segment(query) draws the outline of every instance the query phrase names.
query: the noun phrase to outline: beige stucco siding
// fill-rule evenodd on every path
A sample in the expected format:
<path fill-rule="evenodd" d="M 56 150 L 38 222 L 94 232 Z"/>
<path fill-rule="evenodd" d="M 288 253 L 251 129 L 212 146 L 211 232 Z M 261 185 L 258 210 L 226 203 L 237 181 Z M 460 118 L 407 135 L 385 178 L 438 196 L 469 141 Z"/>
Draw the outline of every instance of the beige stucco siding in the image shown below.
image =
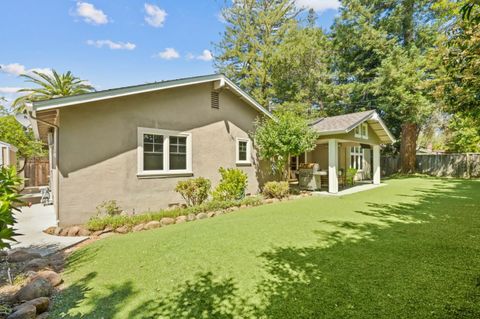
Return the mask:
<path fill-rule="evenodd" d="M 172 203 L 184 202 L 173 190 L 178 181 L 188 177 L 171 177 L 138 178 L 137 173 L 137 127 L 154 128 L 192 133 L 192 168 L 194 177 L 202 176 L 211 179 L 214 186 L 219 182 L 218 167 L 236 167 L 236 137 L 248 137 L 248 133 L 253 130 L 254 121 L 261 114 L 229 91 L 225 90 L 220 93 L 220 109 L 211 108 L 211 83 L 190 86 L 67 107 L 60 110 L 59 151 L 59 188 L 58 209 L 60 225 L 66 225 L 82 223 L 95 213 L 96 206 L 105 200 L 116 199 L 123 210 L 139 213 L 161 209 Z M 263 177 L 258 176 L 256 153 L 252 149 L 252 166 L 238 166 L 248 174 L 248 193 L 257 193 Z"/>

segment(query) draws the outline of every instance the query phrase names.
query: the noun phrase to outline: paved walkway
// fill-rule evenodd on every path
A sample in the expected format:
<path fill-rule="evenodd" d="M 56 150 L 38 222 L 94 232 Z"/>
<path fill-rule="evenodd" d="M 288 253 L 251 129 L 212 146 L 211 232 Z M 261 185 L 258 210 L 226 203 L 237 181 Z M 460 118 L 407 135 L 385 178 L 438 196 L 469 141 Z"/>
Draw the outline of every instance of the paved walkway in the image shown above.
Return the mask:
<path fill-rule="evenodd" d="M 385 184 L 375 185 L 371 183 L 367 183 L 363 184 L 358 184 L 352 187 L 342 190 L 337 193 L 330 193 L 327 191 L 317 191 L 313 192 L 313 195 L 318 195 L 323 196 L 321 195 L 330 196 L 341 196 L 355 193 L 369 190 L 387 185 Z"/>
<path fill-rule="evenodd" d="M 50 235 L 43 233 L 43 230 L 51 226 L 56 226 L 56 217 L 52 206 L 44 206 L 41 204 L 36 204 L 29 207 L 23 207 L 21 213 L 16 213 L 17 223 L 15 227 L 20 235 L 15 237 L 18 242 L 12 244 L 12 249 L 16 249 L 20 248 L 39 253 L 42 255 L 47 255 L 76 244 L 84 240 L 89 237 L 67 237 Z"/>

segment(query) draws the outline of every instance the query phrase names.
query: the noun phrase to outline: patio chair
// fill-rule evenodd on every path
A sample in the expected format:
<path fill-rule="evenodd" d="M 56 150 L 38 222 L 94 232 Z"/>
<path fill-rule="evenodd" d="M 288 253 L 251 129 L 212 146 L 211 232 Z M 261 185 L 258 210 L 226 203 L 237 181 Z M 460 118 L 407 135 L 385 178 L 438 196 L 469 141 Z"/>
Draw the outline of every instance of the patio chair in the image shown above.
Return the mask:
<path fill-rule="evenodd" d="M 45 206 L 53 204 L 53 199 L 51 195 L 51 191 L 49 187 L 47 186 L 48 187 L 44 187 L 40 188 L 41 196 L 41 198 L 40 203 L 44 205 Z"/>

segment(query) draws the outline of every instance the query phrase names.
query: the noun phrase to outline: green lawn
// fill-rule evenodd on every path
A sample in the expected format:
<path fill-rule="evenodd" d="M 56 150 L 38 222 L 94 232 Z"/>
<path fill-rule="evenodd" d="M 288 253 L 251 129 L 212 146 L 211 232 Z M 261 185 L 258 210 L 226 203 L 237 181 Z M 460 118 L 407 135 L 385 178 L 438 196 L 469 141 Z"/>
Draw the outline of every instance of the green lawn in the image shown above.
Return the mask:
<path fill-rule="evenodd" d="M 314 197 L 242 210 L 224 216 L 101 240 L 78 251 L 70 259 L 64 277 L 69 287 L 55 299 L 53 318 L 272 318 L 480 318 L 480 181 L 466 181 L 425 178 L 406 178 L 386 181 L 387 186 L 343 197 Z"/>

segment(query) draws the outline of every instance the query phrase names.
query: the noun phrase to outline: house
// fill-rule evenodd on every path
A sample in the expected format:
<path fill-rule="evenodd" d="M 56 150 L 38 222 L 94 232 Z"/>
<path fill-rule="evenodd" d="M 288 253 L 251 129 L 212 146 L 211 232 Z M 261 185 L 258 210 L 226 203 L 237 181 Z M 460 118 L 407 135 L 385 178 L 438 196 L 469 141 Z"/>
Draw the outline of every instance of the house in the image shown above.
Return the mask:
<path fill-rule="evenodd" d="M 123 210 L 138 213 L 157 210 L 178 203 L 182 203 L 181 197 L 173 191 L 178 181 L 191 177 L 201 176 L 210 179 L 215 186 L 219 180 L 218 167 L 235 167 L 244 171 L 248 177 L 247 193 L 256 194 L 266 180 L 271 179 L 269 163 L 259 160 L 249 133 L 253 131 L 256 119 L 272 115 L 224 75 L 216 74 L 120 88 L 36 102 L 29 106 L 29 112 L 35 134 L 49 145 L 51 164 L 51 186 L 57 218 L 61 226 L 83 223 L 96 213 L 96 208 L 102 201 L 116 199 Z M 328 144 L 328 169 L 331 174 L 336 174 L 337 169 L 345 160 L 344 150 L 350 149 L 349 145 L 371 145 L 374 153 L 373 164 L 378 166 L 379 145 L 391 141 L 390 134 L 374 111 L 359 115 L 352 115 L 347 118 L 328 118 L 320 120 L 313 125 L 319 133 L 318 149 L 307 154 L 303 161 L 318 161 L 326 168 L 324 148 Z M 380 174 L 374 171 L 374 183 L 380 183 Z M 331 178 L 330 191 L 335 192 L 335 178 Z M 357 126 L 362 128 L 358 136 Z"/>
<path fill-rule="evenodd" d="M 17 148 L 12 145 L 5 142 L 0 141 L 0 166 L 15 166 L 16 164 L 16 158 Z"/>

